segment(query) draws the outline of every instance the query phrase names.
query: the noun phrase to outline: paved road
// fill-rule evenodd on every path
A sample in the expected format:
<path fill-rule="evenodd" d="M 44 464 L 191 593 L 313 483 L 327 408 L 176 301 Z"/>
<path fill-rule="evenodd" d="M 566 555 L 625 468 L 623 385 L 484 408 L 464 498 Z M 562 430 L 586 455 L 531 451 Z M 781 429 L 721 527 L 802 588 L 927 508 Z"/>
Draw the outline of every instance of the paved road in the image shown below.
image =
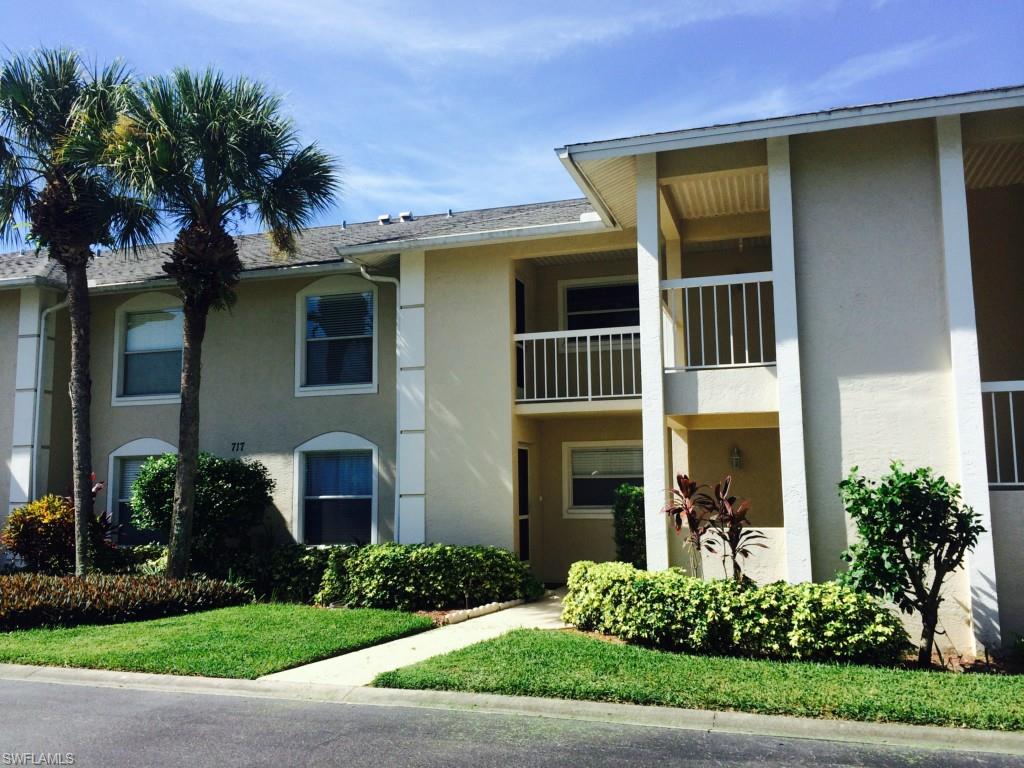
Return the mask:
<path fill-rule="evenodd" d="M 214 695 L 173 693 L 6 680 L 0 681 L 3 711 L 0 715 L 0 766 L 12 764 L 10 753 L 74 755 L 74 766 L 298 766 L 303 765 L 387 768 L 394 766 L 502 766 L 669 766 L 929 766 L 1021 766 L 1021 759 L 988 755 L 893 750 L 820 742 L 731 735 L 573 721 L 408 708 L 318 703 Z"/>

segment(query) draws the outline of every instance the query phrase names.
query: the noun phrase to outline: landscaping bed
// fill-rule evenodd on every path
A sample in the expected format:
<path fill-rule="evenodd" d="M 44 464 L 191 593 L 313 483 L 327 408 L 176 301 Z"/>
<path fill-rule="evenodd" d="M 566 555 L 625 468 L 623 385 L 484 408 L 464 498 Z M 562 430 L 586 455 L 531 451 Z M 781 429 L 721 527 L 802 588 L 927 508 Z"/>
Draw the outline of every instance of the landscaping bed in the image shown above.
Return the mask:
<path fill-rule="evenodd" d="M 331 610 L 291 604 L 251 604 L 159 619 L 117 624 L 22 630 L 0 634 L 0 662 L 250 679 L 377 644 L 431 628 L 430 619 L 408 613 L 374 609 L 349 609 Z"/>
<path fill-rule="evenodd" d="M 688 655 L 611 642 L 571 630 L 517 630 L 498 638 L 378 676 L 374 683 L 378 687 L 447 690 L 602 701 L 838 719 L 1024 731 L 1024 677 L 910 670 L 852 665 Z"/>

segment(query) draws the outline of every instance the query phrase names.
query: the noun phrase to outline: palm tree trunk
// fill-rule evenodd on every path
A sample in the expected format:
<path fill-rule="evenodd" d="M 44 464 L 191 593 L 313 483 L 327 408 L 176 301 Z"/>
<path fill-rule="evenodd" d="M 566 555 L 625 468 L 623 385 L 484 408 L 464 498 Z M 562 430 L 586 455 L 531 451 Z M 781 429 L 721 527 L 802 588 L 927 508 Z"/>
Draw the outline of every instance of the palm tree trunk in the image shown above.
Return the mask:
<path fill-rule="evenodd" d="M 65 265 L 67 279 L 71 345 L 71 366 L 69 388 L 72 426 L 73 497 L 75 509 L 75 574 L 81 577 L 92 568 L 93 556 L 89 531 L 94 516 L 93 479 L 91 460 L 91 425 L 90 421 L 91 391 L 90 360 L 91 314 L 87 280 L 87 262 L 81 259 L 81 263 Z"/>
<path fill-rule="evenodd" d="M 178 461 L 176 473 L 167 570 L 167 577 L 183 578 L 188 574 L 195 495 L 195 481 L 199 449 L 201 354 L 209 308 L 208 302 L 185 301 L 183 316 L 183 354 L 180 399 Z"/>

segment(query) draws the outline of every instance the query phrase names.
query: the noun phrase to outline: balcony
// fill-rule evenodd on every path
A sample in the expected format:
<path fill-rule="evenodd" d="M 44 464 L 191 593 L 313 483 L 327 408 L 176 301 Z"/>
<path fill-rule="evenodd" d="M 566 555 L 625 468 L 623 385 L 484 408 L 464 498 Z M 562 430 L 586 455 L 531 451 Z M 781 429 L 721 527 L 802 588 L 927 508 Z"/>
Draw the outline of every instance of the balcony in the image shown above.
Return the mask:
<path fill-rule="evenodd" d="M 775 373 L 776 349 L 772 271 L 663 280 L 661 284 L 664 334 L 665 384 L 665 407 L 668 414 L 680 415 L 722 413 L 760 413 L 778 411 L 778 397 Z"/>
<path fill-rule="evenodd" d="M 641 395 L 639 326 L 626 326 L 578 331 L 563 331 L 523 333 L 513 335 L 516 358 L 517 403 L 543 403 L 581 401 L 598 401 L 637 398 Z"/>
<path fill-rule="evenodd" d="M 989 480 L 989 487 L 999 489 L 1024 489 L 1024 474 L 1020 461 L 1024 456 L 1024 424 L 1020 424 L 1024 403 L 1024 380 L 1014 381 L 982 382 L 982 392 Z"/>

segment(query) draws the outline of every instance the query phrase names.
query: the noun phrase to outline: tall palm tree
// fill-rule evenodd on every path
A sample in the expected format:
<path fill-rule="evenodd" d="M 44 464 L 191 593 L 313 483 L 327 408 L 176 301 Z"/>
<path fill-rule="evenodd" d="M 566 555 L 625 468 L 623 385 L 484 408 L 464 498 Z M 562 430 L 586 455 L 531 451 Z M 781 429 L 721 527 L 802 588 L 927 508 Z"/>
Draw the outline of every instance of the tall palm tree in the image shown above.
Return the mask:
<path fill-rule="evenodd" d="M 142 82 L 107 148 L 107 160 L 121 179 L 144 197 L 152 197 L 179 230 L 163 268 L 176 282 L 183 301 L 183 348 L 178 453 L 167 574 L 178 579 L 188 572 L 200 419 L 201 354 L 209 311 L 226 309 L 234 303 L 241 265 L 232 232 L 241 221 L 255 219 L 268 228 L 273 245 L 282 254 L 292 254 L 297 246 L 295 236 L 318 213 L 328 208 L 340 186 L 333 160 L 314 144 L 302 145 L 291 120 L 283 114 L 281 101 L 261 84 L 244 78 L 230 79 L 210 69 L 199 73 L 180 68 L 169 75 Z"/>
<path fill-rule="evenodd" d="M 91 567 L 89 524 L 93 516 L 90 411 L 91 395 L 90 360 L 90 309 L 86 272 L 95 247 L 133 249 L 150 241 L 157 222 L 156 212 L 147 202 L 125 191 L 107 172 L 86 155 L 66 152 L 69 145 L 77 139 L 113 128 L 122 100 L 131 90 L 131 76 L 122 65 L 116 64 L 97 70 L 88 70 L 75 52 L 65 49 L 45 49 L 6 60 L 0 68 L 0 238 L 9 241 L 25 239 L 60 264 L 66 276 L 71 338 L 70 396 L 72 423 L 73 494 L 75 507 L 76 574 L 82 575 Z"/>

